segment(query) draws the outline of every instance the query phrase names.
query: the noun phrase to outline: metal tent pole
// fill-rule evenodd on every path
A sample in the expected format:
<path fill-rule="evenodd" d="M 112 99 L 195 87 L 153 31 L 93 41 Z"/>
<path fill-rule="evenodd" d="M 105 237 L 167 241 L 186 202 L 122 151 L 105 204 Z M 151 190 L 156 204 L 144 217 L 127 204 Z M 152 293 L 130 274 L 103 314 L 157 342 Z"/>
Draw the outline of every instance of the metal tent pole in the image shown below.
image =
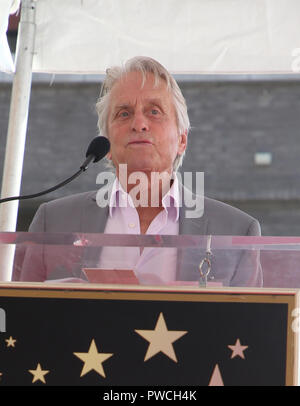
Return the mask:
<path fill-rule="evenodd" d="M 10 109 L 5 156 L 1 196 L 3 198 L 20 194 L 21 183 L 25 145 L 32 77 L 32 65 L 34 48 L 35 32 L 35 11 L 36 7 L 35 0 L 22 0 L 21 15 L 18 32 L 16 56 L 16 70 L 14 76 L 12 89 Z M 16 230 L 18 210 L 19 205 L 17 201 L 0 204 L 0 232 L 12 232 Z M 9 280 L 11 271 L 14 250 L 14 246 L 3 246 L 0 255 L 0 280 Z M 12 249 L 4 249 L 8 247 Z"/>

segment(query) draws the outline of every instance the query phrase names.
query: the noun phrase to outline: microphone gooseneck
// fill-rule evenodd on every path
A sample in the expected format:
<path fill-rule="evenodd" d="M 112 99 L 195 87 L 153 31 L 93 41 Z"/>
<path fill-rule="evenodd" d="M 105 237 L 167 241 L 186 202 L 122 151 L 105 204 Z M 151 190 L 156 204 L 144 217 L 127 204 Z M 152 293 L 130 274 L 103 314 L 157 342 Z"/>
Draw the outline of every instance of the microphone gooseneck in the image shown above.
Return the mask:
<path fill-rule="evenodd" d="M 49 193 L 69 183 L 77 177 L 86 170 L 90 162 L 93 160 L 94 163 L 100 160 L 108 153 L 110 148 L 110 144 L 109 140 L 105 137 L 101 136 L 96 136 L 91 142 L 88 147 L 86 154 L 86 158 L 82 165 L 81 165 L 79 170 L 74 175 L 55 186 L 44 191 L 35 194 L 19 196 L 9 197 L 0 199 L 0 204 L 6 202 L 14 200 L 21 200 L 33 198 L 41 196 Z"/>

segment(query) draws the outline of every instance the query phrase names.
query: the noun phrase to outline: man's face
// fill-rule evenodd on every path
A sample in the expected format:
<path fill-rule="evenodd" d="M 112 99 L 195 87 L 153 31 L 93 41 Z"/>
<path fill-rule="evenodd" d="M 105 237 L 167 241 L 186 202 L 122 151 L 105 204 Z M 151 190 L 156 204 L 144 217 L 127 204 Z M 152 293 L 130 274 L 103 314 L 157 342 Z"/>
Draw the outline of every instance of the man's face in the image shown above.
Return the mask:
<path fill-rule="evenodd" d="M 180 135 L 177 127 L 176 116 L 171 94 L 170 94 L 165 83 L 162 79 L 158 85 L 154 87 L 154 75 L 148 72 L 145 83 L 142 88 L 142 75 L 138 72 L 131 72 L 125 76 L 113 86 L 110 97 L 110 104 L 107 127 L 111 148 L 108 158 L 112 159 L 114 165 L 117 169 L 119 164 L 127 164 L 127 171 L 161 172 L 166 171 L 172 174 L 173 168 L 173 163 L 177 155 L 183 153 L 186 147 L 187 137 L 186 133 Z"/>

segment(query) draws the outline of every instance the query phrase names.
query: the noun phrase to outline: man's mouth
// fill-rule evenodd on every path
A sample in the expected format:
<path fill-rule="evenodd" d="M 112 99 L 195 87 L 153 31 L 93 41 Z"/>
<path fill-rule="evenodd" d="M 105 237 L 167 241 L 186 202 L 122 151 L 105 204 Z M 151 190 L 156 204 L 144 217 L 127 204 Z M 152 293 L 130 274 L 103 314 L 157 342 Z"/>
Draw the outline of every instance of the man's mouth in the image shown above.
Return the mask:
<path fill-rule="evenodd" d="M 146 140 L 139 140 L 135 141 L 131 141 L 127 144 L 129 145 L 140 144 L 147 144 L 152 145 L 152 143 L 150 141 Z"/>

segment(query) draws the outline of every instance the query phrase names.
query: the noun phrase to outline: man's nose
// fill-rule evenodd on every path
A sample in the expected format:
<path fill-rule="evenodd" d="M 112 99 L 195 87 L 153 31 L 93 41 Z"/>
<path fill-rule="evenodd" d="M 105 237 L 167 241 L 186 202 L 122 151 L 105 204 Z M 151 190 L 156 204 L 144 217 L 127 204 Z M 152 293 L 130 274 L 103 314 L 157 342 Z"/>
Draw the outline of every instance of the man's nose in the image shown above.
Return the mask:
<path fill-rule="evenodd" d="M 144 114 L 141 112 L 137 112 L 133 115 L 132 122 L 132 131 L 137 132 L 144 132 L 149 130 L 149 126 L 148 121 Z"/>

